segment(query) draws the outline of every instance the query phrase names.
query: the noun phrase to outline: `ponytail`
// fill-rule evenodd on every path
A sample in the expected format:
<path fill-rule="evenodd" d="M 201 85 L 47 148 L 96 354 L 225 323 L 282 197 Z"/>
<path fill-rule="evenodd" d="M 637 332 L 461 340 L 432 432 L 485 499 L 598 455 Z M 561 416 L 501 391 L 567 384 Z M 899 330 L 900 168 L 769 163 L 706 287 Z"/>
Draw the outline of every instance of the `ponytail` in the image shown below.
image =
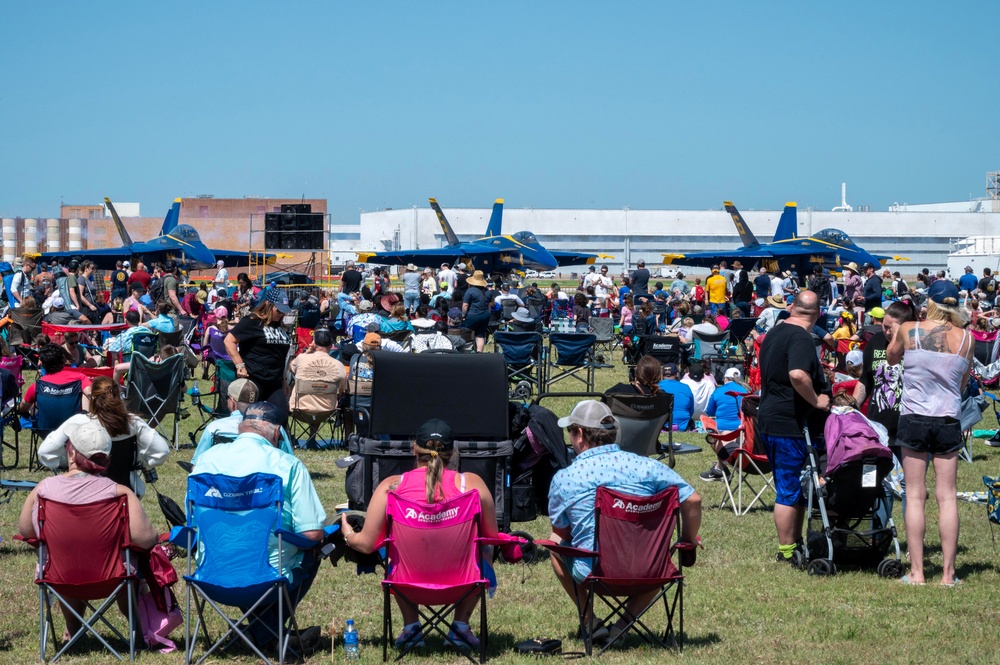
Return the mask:
<path fill-rule="evenodd" d="M 415 444 L 415 449 L 418 466 L 426 467 L 426 503 L 432 504 L 444 501 L 445 497 L 443 486 L 443 472 L 446 465 L 450 463 L 453 447 L 442 451 L 440 441 L 433 440 L 425 447 Z"/>

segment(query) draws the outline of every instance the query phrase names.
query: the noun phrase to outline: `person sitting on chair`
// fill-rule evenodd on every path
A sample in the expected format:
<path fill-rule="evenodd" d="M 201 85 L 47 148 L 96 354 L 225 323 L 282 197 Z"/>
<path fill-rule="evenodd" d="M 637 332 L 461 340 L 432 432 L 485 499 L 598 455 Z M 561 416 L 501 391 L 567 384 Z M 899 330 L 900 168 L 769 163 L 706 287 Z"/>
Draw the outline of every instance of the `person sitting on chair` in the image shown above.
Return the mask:
<path fill-rule="evenodd" d="M 168 333 L 173 333 L 175 329 L 175 320 L 169 315 L 173 311 L 173 307 L 169 301 L 165 299 L 161 299 L 156 305 L 157 316 L 142 324 L 146 327 L 157 332 Z"/>
<path fill-rule="evenodd" d="M 96 421 L 107 431 L 112 441 L 135 437 L 138 461 L 145 470 L 164 464 L 170 451 L 169 444 L 157 431 L 136 415 L 129 413 L 118 388 L 110 378 L 102 376 L 94 379 L 92 385 L 89 412 L 74 415 L 45 438 L 38 448 L 38 459 L 41 464 L 54 471 L 67 468 L 66 444 L 74 430 L 89 421 Z M 139 470 L 131 470 L 129 486 L 140 499 L 144 496 L 145 484 Z"/>
<path fill-rule="evenodd" d="M 701 418 L 707 430 L 722 433 L 729 433 L 741 426 L 740 411 L 742 404 L 742 396 L 750 392 L 742 383 L 742 373 L 737 367 L 730 367 L 725 371 L 723 384 L 715 389 L 711 395 L 707 406 Z M 711 437 L 706 437 L 719 459 L 710 469 L 700 474 L 701 479 L 710 482 L 726 480 L 725 462 L 740 445 L 739 440 L 724 443 Z M 739 393 L 735 397 L 728 393 Z"/>
<path fill-rule="evenodd" d="M 337 409 L 339 400 L 347 391 L 348 384 L 345 370 L 343 364 L 329 355 L 333 342 L 332 334 L 326 329 L 319 329 L 314 332 L 313 343 L 306 352 L 295 357 L 290 364 L 290 370 L 296 381 L 292 387 L 289 401 L 293 410 L 316 414 L 331 413 Z M 300 395 L 298 381 L 318 381 L 336 383 L 336 393 Z M 315 444 L 316 431 L 320 425 L 316 424 L 312 426 L 308 443 Z M 398 305 L 399 310 L 403 305 Z"/>
<path fill-rule="evenodd" d="M 90 386 L 91 382 L 89 378 L 71 368 L 66 368 L 66 354 L 62 347 L 51 343 L 41 346 L 38 353 L 39 360 L 44 375 L 40 375 L 37 379 L 49 384 L 58 385 L 68 384 L 80 380 L 83 393 L 82 409 L 87 409 L 89 405 Z M 37 397 L 36 392 L 37 380 L 27 390 L 18 408 L 24 414 L 32 413 Z"/>
<path fill-rule="evenodd" d="M 641 357 L 635 368 L 634 379 L 631 383 L 619 383 L 604 391 L 609 394 L 654 395 L 662 391 L 659 385 L 662 375 L 662 367 L 660 361 L 649 355 Z"/>
<path fill-rule="evenodd" d="M 568 467 L 557 472 L 553 477 L 549 492 L 549 515 L 552 526 L 551 541 L 593 551 L 595 545 L 595 505 L 597 488 L 602 486 L 637 496 L 651 496 L 670 487 L 678 487 L 682 528 L 681 540 L 696 543 L 701 520 L 701 497 L 677 473 L 659 461 L 622 451 L 614 442 L 618 434 L 618 422 L 607 405 L 597 401 L 583 400 L 576 405 L 570 416 L 558 420 L 559 426 L 567 429 L 576 458 Z M 569 596 L 579 605 L 579 610 L 587 619 L 586 592 L 580 586 L 591 572 L 593 561 L 588 558 L 565 558 L 553 554 L 552 563 L 556 576 Z M 655 592 L 629 598 L 627 606 L 634 616 L 647 607 Z M 601 630 L 590 637 L 597 642 L 614 636 Z M 683 565 L 694 565 L 694 550 L 690 550 Z M 620 632 L 626 623 L 622 620 L 611 630 Z"/>
<path fill-rule="evenodd" d="M 222 474 L 235 477 L 243 477 L 258 473 L 277 475 L 282 479 L 283 505 L 281 527 L 318 544 L 324 539 L 325 511 L 306 467 L 298 458 L 279 449 L 283 418 L 279 408 L 268 402 L 256 402 L 247 407 L 236 438 L 232 443 L 212 447 L 200 454 L 192 474 Z M 298 604 L 310 588 L 321 562 L 316 547 L 305 551 L 284 541 L 281 556 L 283 568 L 280 573 L 289 579 L 288 592 L 293 606 Z M 258 646 L 263 647 L 274 641 L 278 626 L 278 602 L 272 600 L 267 606 L 257 608 L 254 613 L 260 620 L 251 626 L 251 633 Z M 318 626 L 299 631 L 299 645 L 315 641 L 319 634 Z M 278 568 L 279 555 L 276 537 L 269 540 L 269 560 L 273 567 Z M 244 613 L 251 608 L 243 607 Z"/>
<path fill-rule="evenodd" d="M 19 534 L 25 538 L 38 538 L 38 498 L 74 505 L 80 505 L 127 495 L 128 505 L 130 537 L 134 547 L 148 550 L 157 543 L 158 535 L 138 498 L 129 488 L 101 475 L 109 467 L 112 442 L 111 437 L 98 421 L 85 416 L 85 421 L 68 430 L 68 441 L 64 444 L 69 469 L 61 475 L 46 477 L 29 494 L 21 510 L 18 526 Z M 69 640 L 81 627 L 80 621 L 66 608 L 61 608 L 67 625 L 62 640 Z M 87 605 L 83 599 L 65 598 L 78 614 L 82 615 Z M 118 594 L 119 606 L 127 617 L 125 596 Z"/>
<path fill-rule="evenodd" d="M 92 368 L 97 366 L 97 361 L 96 357 L 92 355 L 86 347 L 80 344 L 80 333 L 76 331 L 71 331 L 64 334 L 64 343 L 62 347 L 66 353 L 68 358 L 68 363 L 73 367 L 85 367 Z"/>
<path fill-rule="evenodd" d="M 694 395 L 692 389 L 687 384 L 680 381 L 680 373 L 678 367 L 675 363 L 665 363 L 662 369 L 662 379 L 658 384 L 661 390 L 673 395 L 673 402 L 672 421 L 675 431 L 688 431 L 691 425 L 691 420 L 694 407 Z"/>
<path fill-rule="evenodd" d="M 341 517 L 341 528 L 347 545 L 358 552 L 369 554 L 381 545 L 385 535 L 387 494 L 391 491 L 403 498 L 433 504 L 453 498 L 466 491 L 474 490 L 479 494 L 481 510 L 481 537 L 492 538 L 497 536 L 495 508 L 490 490 L 478 475 L 468 472 L 459 474 L 448 468 L 454 452 L 453 432 L 447 422 L 439 419 L 430 419 L 420 426 L 414 440 L 413 451 L 416 458 L 416 469 L 405 473 L 384 478 L 375 490 L 369 503 L 363 531 L 356 532 L 348 525 L 346 512 Z M 479 639 L 472 631 L 468 623 L 478 599 L 471 594 L 456 610 L 448 639 L 466 644 L 470 649 L 479 649 Z M 402 602 L 398 602 L 405 626 L 396 640 L 397 647 L 406 647 L 420 632 L 419 616 L 414 609 Z"/>

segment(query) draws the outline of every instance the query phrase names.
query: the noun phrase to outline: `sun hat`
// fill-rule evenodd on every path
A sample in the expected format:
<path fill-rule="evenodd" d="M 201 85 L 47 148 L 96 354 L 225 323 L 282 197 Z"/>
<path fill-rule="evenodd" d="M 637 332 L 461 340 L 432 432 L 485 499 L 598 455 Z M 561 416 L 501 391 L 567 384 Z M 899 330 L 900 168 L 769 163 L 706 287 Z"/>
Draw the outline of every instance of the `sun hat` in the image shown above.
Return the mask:
<path fill-rule="evenodd" d="M 848 365 L 857 366 L 861 365 L 863 361 L 863 354 L 861 350 L 857 349 L 854 349 L 846 354 L 846 362 Z"/>
<path fill-rule="evenodd" d="M 515 320 L 524 323 L 534 323 L 535 319 L 532 318 L 529 311 L 526 307 L 518 307 L 515 311 L 511 317 Z"/>
<path fill-rule="evenodd" d="M 857 275 L 859 273 L 859 269 L 856 263 L 852 261 L 847 264 L 842 268 L 845 270 L 850 270 Z"/>
<path fill-rule="evenodd" d="M 483 271 L 477 269 L 467 280 L 467 284 L 474 286 L 482 287 L 486 287 L 486 282 Z"/>
<path fill-rule="evenodd" d="M 266 301 L 273 303 L 276 309 L 283 314 L 289 314 L 291 311 L 287 295 L 277 288 L 268 287 L 268 288 L 264 290 L 264 297 Z"/>
<path fill-rule="evenodd" d="M 69 433 L 69 440 L 75 450 L 88 459 L 99 453 L 108 456 L 111 452 L 112 445 L 111 438 L 107 431 L 96 418 L 88 418 L 86 422 L 81 424 Z"/>
<path fill-rule="evenodd" d="M 408 265 L 407 263 L 406 269 L 409 271 L 415 271 L 417 270 L 417 266 L 413 263 L 409 263 Z"/>
<path fill-rule="evenodd" d="M 957 305 L 959 297 L 957 286 L 949 280 L 943 279 L 937 279 L 927 290 L 927 297 L 936 304 L 949 305 Z"/>
<path fill-rule="evenodd" d="M 418 429 L 415 436 L 417 445 L 421 447 L 425 447 L 429 441 L 435 440 L 440 442 L 441 446 L 435 449 L 447 451 L 453 449 L 454 439 L 452 430 L 449 424 L 443 420 L 438 418 L 432 418 L 423 423 Z"/>
<path fill-rule="evenodd" d="M 196 292 L 196 298 L 197 302 L 201 304 L 205 304 L 207 297 L 207 292 L 200 290 Z"/>
<path fill-rule="evenodd" d="M 258 398 L 259 390 L 256 384 L 250 380 L 245 378 L 241 378 L 230 383 L 227 392 L 228 397 L 236 401 L 251 404 L 256 402 Z"/>
<path fill-rule="evenodd" d="M 587 428 L 616 429 L 619 425 L 618 421 L 613 415 L 609 407 L 601 402 L 590 400 L 584 400 L 577 403 L 570 415 L 559 419 L 558 426 L 564 428 L 574 425 Z M 604 422 L 607 418 L 612 418 L 612 422 Z"/>
<path fill-rule="evenodd" d="M 767 297 L 766 300 L 767 304 L 776 308 L 783 309 L 787 306 L 784 300 L 781 296 L 776 296 L 772 295 Z"/>

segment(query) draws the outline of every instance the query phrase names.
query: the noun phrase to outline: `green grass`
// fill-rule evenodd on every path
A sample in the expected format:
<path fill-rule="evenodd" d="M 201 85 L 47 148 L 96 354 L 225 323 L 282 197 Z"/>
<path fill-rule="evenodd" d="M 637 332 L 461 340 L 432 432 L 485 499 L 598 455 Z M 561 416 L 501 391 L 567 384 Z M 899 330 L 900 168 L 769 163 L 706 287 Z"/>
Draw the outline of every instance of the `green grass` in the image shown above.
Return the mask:
<path fill-rule="evenodd" d="M 678 457 L 677 470 L 702 493 L 705 509 L 702 532 L 705 547 L 695 567 L 687 570 L 684 661 L 697 663 L 770 662 L 981 662 L 1000 647 L 995 625 L 999 610 L 993 595 L 1000 579 L 984 506 L 959 503 L 962 526 L 957 572 L 966 584 L 954 590 L 939 589 L 940 566 L 935 503 L 928 502 L 928 586 L 908 588 L 867 571 L 839 573 L 830 578 L 816 578 L 774 562 L 776 542 L 770 511 L 756 510 L 743 518 L 716 508 L 724 487 L 719 483 L 702 483 L 696 476 L 711 463 L 709 452 Z M 492 660 L 503 663 L 526 662 L 512 650 L 515 642 L 537 636 L 562 638 L 566 651 L 583 648 L 575 638 L 575 611 L 556 581 L 547 561 L 533 566 L 498 566 L 499 586 L 496 597 L 488 603 Z M 32 578 L 36 555 L 27 546 L 12 541 L 23 493 L 0 509 L 0 663 L 37 662 L 38 598 Z M 298 610 L 300 627 L 354 618 L 362 638 L 362 662 L 379 663 L 382 595 L 378 576 L 357 576 L 346 562 L 335 569 L 324 563 L 313 588 Z M 343 453 L 301 452 L 327 510 L 346 500 L 342 472 L 333 461 Z M 959 462 L 959 490 L 982 490 L 981 476 L 998 472 L 993 450 L 976 442 L 974 464 Z M 653 650 L 633 640 L 601 657 L 606 663 L 652 663 L 678 657 Z M 160 470 L 160 490 L 179 500 L 183 497 L 185 474 L 173 461 L 190 459 L 191 449 L 179 451 Z M 463 662 L 432 639 L 428 650 L 414 659 L 425 662 Z M 95 650 L 65 657 L 67 663 L 105 663 L 111 657 Z M 598 372 L 598 387 L 603 389 L 624 378 L 623 368 Z M 516 527 L 543 538 L 550 532 L 546 518 Z M 141 654 L 147 662 L 182 663 L 181 652 L 169 655 Z M 144 502 L 155 524 L 167 528 L 152 494 Z M 331 642 L 325 629 L 323 647 L 310 662 L 328 662 Z M 215 663 L 250 663 L 249 656 L 223 655 L 210 660 Z M 6 478 L 41 479 L 44 474 L 28 474 L 22 469 L 4 472 Z M 679 439 L 699 443 L 697 434 L 684 434 Z M 991 412 L 980 427 L 996 426 Z M 899 503 L 894 510 L 903 540 Z M 555 410 L 568 411 L 572 403 L 567 400 Z M 182 423 L 185 432 L 194 426 L 191 418 Z M 175 588 L 183 605 L 183 584 Z M 187 560 L 176 559 L 180 571 Z M 182 628 L 173 635 L 182 640 Z"/>

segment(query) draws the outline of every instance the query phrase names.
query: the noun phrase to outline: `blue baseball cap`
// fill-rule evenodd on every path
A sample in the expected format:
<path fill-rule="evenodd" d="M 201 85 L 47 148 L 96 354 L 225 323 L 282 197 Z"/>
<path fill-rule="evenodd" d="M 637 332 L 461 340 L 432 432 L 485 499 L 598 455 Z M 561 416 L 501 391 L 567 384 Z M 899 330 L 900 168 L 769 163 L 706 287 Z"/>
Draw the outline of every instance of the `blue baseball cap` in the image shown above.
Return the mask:
<path fill-rule="evenodd" d="M 943 279 L 938 279 L 927 289 L 927 297 L 935 303 L 945 305 L 958 305 L 959 299 L 959 291 L 957 286 L 949 280 Z"/>

